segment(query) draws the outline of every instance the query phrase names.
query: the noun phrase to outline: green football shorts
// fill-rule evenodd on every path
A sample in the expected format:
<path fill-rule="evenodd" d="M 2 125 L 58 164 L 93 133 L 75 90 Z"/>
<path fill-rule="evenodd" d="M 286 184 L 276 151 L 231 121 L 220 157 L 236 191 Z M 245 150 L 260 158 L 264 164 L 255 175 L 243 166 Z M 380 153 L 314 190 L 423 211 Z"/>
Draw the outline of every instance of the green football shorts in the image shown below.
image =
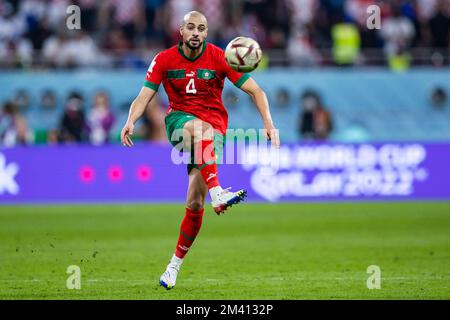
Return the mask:
<path fill-rule="evenodd" d="M 183 141 L 182 130 L 184 126 L 187 122 L 198 118 L 193 115 L 182 111 L 174 111 L 165 116 L 165 120 L 166 130 L 169 141 L 177 150 L 182 151 L 183 147 Z M 216 157 L 216 162 L 218 165 L 223 151 L 224 143 L 224 136 L 218 132 L 214 132 L 214 153 Z M 195 154 L 191 153 L 191 158 L 190 162 L 187 167 L 188 173 L 194 168 L 200 169 L 197 164 L 194 163 L 194 155 Z"/>

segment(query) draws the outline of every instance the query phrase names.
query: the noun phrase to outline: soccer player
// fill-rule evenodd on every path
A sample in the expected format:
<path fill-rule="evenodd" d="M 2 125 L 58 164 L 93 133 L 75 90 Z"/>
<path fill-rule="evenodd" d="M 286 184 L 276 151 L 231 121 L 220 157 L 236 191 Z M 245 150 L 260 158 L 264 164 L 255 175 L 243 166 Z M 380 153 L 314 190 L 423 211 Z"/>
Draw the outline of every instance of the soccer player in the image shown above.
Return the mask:
<path fill-rule="evenodd" d="M 185 15 L 180 30 L 182 40 L 179 44 L 157 54 L 151 63 L 142 89 L 131 105 L 128 119 L 121 133 L 122 143 L 130 148 L 133 144 L 131 139 L 134 129 L 134 125 L 154 96 L 162 82 L 169 99 L 169 106 L 165 119 L 166 130 L 171 144 L 181 151 L 189 151 L 194 159 L 188 166 L 188 189 L 185 215 L 180 228 L 180 232 L 176 249 L 164 273 L 160 278 L 160 284 L 167 289 L 173 288 L 184 257 L 190 248 L 201 227 L 206 195 L 209 191 L 214 211 L 219 215 L 229 207 L 243 200 L 246 194 L 244 190 L 233 192 L 220 186 L 216 161 L 222 150 L 229 117 L 222 103 L 222 93 L 225 76 L 236 86 L 251 96 L 262 118 L 269 139 L 275 147 L 279 147 L 279 137 L 272 120 L 266 95 L 263 91 L 249 75 L 236 72 L 229 67 L 225 60 L 223 50 L 206 41 L 208 24 L 204 15 L 194 10 Z"/>

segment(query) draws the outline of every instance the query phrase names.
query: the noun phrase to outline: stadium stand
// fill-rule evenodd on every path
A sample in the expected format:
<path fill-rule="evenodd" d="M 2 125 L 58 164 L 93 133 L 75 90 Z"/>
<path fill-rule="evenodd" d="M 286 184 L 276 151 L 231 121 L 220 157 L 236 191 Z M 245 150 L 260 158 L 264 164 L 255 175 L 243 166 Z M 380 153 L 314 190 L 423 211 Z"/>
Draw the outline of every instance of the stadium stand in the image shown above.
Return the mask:
<path fill-rule="evenodd" d="M 434 107 L 431 94 L 438 88 L 448 93 L 450 89 L 450 81 L 448 73 L 435 70 L 412 70 L 406 73 L 395 73 L 385 70 L 294 70 L 272 69 L 269 73 L 261 72 L 252 74 L 267 92 L 273 111 L 274 120 L 278 124 L 283 141 L 290 142 L 303 140 L 298 131 L 298 120 L 301 110 L 301 96 L 307 90 L 314 90 L 318 92 L 326 107 L 331 111 L 335 125 L 330 139 L 334 141 L 442 141 L 450 139 L 450 108 L 447 101 L 439 108 Z M 116 138 L 127 115 L 129 105 L 142 83 L 145 69 L 140 72 L 132 71 L 126 72 L 108 71 L 101 74 L 86 72 L 62 72 L 49 74 L 44 72 L 26 73 L 9 72 L 0 78 L 0 102 L 14 100 L 14 96 L 25 88 L 29 96 L 29 106 L 21 107 L 30 127 L 38 136 L 37 142 L 43 142 L 43 132 L 57 129 L 67 96 L 73 91 L 79 91 L 84 97 L 84 113 L 89 111 L 93 97 L 98 90 L 105 90 L 110 96 L 112 112 L 118 117 L 112 132 Z M 223 96 L 232 95 L 232 99 L 225 99 L 227 106 L 230 110 L 230 128 L 260 128 L 259 118 L 248 97 L 227 82 Z M 54 91 L 56 96 L 56 108 L 46 110 L 40 103 L 40 97 L 48 90 Z M 283 89 L 289 94 L 285 105 L 279 105 L 276 100 L 277 94 Z M 165 110 L 167 100 L 161 87 L 162 106 L 160 110 Z"/>

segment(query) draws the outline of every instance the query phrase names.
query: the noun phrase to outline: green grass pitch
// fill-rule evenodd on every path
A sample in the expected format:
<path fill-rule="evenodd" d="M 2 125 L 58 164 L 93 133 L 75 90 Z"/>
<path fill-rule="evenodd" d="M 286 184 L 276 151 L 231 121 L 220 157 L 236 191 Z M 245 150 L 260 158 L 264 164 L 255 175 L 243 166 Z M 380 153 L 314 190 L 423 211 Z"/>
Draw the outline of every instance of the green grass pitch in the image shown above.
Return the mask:
<path fill-rule="evenodd" d="M 297 204 L 243 204 L 232 208 L 223 216 L 216 216 L 209 207 L 205 212 L 202 230 L 185 260 L 174 289 L 167 291 L 157 283 L 174 249 L 184 211 L 184 204 L 150 205 L 104 205 L 0 207 L 0 299 L 450 299 L 450 203 L 357 203 Z M 78 265 L 81 269 L 81 290 L 66 289 L 67 270 L 68 265 Z M 369 290 L 366 286 L 368 265 L 378 265 L 381 270 L 381 289 Z"/>

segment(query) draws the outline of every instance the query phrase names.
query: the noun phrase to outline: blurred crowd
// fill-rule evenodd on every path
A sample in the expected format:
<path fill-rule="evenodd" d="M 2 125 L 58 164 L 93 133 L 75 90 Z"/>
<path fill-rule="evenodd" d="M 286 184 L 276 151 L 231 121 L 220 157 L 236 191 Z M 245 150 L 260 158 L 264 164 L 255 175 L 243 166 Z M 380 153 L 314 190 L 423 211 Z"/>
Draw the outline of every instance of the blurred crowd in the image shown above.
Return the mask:
<path fill-rule="evenodd" d="M 26 90 L 19 90 L 0 107 L 0 146 L 9 147 L 19 145 L 42 144 L 64 144 L 85 143 L 95 145 L 101 145 L 120 142 L 119 132 L 124 120 L 124 111 L 128 104 L 123 108 L 111 105 L 108 92 L 99 89 L 93 94 L 92 99 L 88 99 L 78 91 L 71 91 L 62 102 L 53 90 L 43 90 L 39 99 L 33 99 Z M 333 130 L 333 119 L 331 113 L 324 105 L 318 92 L 308 89 L 301 96 L 298 102 L 293 101 L 297 105 L 298 123 L 297 128 L 292 129 L 298 131 L 298 140 L 325 140 L 329 138 Z M 140 140 L 167 143 L 167 138 L 164 123 L 165 112 L 167 108 L 157 94 L 147 107 L 142 118 L 137 122 L 133 140 Z M 282 110 L 294 99 L 286 89 L 280 89 L 274 98 L 273 107 Z M 237 99 L 233 91 L 226 91 L 225 103 L 232 109 L 236 103 Z M 34 120 L 30 110 L 38 111 L 40 115 L 38 124 L 29 125 L 29 121 Z M 441 100 L 441 93 L 437 93 L 436 100 Z M 228 102 L 230 98 L 234 102 Z"/>
<path fill-rule="evenodd" d="M 194 9 L 202 11 L 209 20 L 209 40 L 223 48 L 236 35 L 248 35 L 258 40 L 268 54 L 269 64 L 308 65 L 338 64 L 343 65 L 381 63 L 400 68 L 411 63 L 442 65 L 449 63 L 450 0 L 213 0 L 103 0 L 0 0 L 0 67 L 55 67 L 59 68 L 84 67 L 110 67 L 141 68 L 146 66 L 154 52 L 172 45 L 179 40 L 178 29 L 184 13 Z M 72 12 L 67 13 L 67 8 L 73 4 L 81 7 L 81 30 L 68 30 L 65 22 Z M 367 7 L 373 4 L 380 6 L 381 30 L 369 30 L 367 26 Z"/>
<path fill-rule="evenodd" d="M 0 105 L 0 147 L 4 146 L 9 147 L 19 145 L 42 144 L 70 144 L 79 143 L 97 145 L 101 145 L 120 142 L 120 131 L 125 121 L 129 107 L 129 102 L 113 106 L 108 92 L 104 90 L 96 90 L 92 95 L 85 95 L 77 91 L 72 91 L 62 99 L 55 91 L 48 89 L 40 92 L 39 97 L 33 96 L 25 89 L 19 89 L 6 101 Z M 324 141 L 336 138 L 336 127 L 343 126 L 336 123 L 335 106 L 324 105 L 324 98 L 318 90 L 311 88 L 305 88 L 299 95 L 284 88 L 278 88 L 269 98 L 273 114 L 277 117 L 281 113 L 288 113 L 297 118 L 296 124 L 289 128 L 296 136 L 297 141 Z M 146 108 L 142 118 L 138 121 L 133 137 L 134 141 L 151 141 L 161 143 L 168 143 L 164 122 L 165 113 L 167 109 L 167 103 L 157 95 Z M 427 99 L 428 112 L 440 112 L 445 110 L 449 100 L 447 87 L 441 85 L 433 86 Z M 224 95 L 224 103 L 231 113 L 236 113 L 242 106 L 234 90 L 225 90 Z M 365 128 L 356 128 L 357 132 Z"/>
<path fill-rule="evenodd" d="M 31 107 L 31 100 L 27 92 L 23 91 L 18 92 L 12 99 L 4 103 L 0 111 L 0 146 L 26 145 L 35 143 L 58 144 L 88 143 L 94 145 L 101 145 L 120 141 L 117 130 L 113 131 L 115 124 L 122 125 L 117 123 L 117 118 L 111 106 L 109 96 L 107 92 L 100 90 L 94 94 L 92 101 L 87 101 L 83 95 L 76 91 L 70 92 L 63 104 L 62 112 L 55 92 L 48 90 L 42 93 L 38 106 Z M 167 142 L 166 133 L 164 127 L 164 119 L 166 106 L 162 105 L 157 95 L 147 107 L 143 117 L 136 126 L 134 139 L 141 140 Z M 38 107 L 40 112 L 57 119 L 49 127 L 36 130 L 28 125 L 24 115 L 30 108 Z"/>
<path fill-rule="evenodd" d="M 305 140 L 324 140 L 328 139 L 333 130 L 333 121 L 331 113 L 324 105 L 320 96 L 315 90 L 307 90 L 303 93 L 301 101 L 302 107 L 299 119 L 298 126 L 298 130 L 301 137 Z"/>

